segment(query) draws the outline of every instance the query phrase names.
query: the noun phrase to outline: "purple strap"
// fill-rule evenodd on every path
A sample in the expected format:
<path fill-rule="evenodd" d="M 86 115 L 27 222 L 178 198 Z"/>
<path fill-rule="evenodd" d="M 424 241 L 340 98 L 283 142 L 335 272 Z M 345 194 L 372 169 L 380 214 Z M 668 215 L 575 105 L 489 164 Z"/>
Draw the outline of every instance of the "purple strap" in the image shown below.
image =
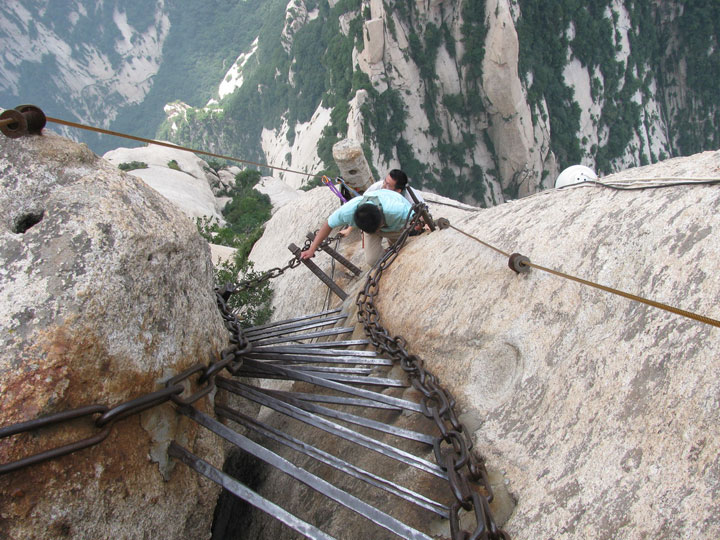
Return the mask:
<path fill-rule="evenodd" d="M 343 196 L 332 183 L 329 178 L 325 177 L 321 178 L 325 184 L 329 187 L 331 191 L 335 194 L 341 199 L 343 203 L 346 203 L 347 201 Z"/>

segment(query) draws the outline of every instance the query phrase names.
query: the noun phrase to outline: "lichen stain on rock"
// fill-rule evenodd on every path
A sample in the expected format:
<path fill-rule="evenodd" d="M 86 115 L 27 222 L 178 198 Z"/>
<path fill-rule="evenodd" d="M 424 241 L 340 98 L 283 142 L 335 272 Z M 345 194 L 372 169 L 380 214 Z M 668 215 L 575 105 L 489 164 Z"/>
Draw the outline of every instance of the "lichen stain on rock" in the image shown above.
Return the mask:
<path fill-rule="evenodd" d="M 122 360 L 109 355 L 103 340 L 94 335 L 90 329 L 63 327 L 52 328 L 38 334 L 36 344 L 25 350 L 23 364 L 5 379 L 9 382 L 1 397 L 3 424 L 9 424 L 87 405 L 96 404 L 112 407 L 124 401 L 156 389 L 157 374 L 149 372 L 140 373 L 126 369 Z M 50 438 L 43 444 L 54 444 L 54 440 Z"/>
<path fill-rule="evenodd" d="M 50 414 L 56 403 L 61 400 L 64 392 L 67 387 L 67 366 L 60 364 L 55 364 L 29 371 L 23 370 L 16 374 L 4 387 L 0 401 L 4 423 L 14 423 L 32 419 L 40 415 Z M 5 440 L 0 440 L 1 444 Z"/>
<path fill-rule="evenodd" d="M 689 225 L 687 229 L 682 231 L 678 231 L 674 238 L 674 242 L 670 249 L 670 253 L 677 253 L 677 256 L 682 256 L 694 248 L 701 245 L 702 240 L 712 233 L 712 228 L 709 226 L 702 227 L 697 222 Z"/>
<path fill-rule="evenodd" d="M 109 355 L 98 338 L 77 328 L 55 327 L 42 334 L 36 345 L 26 350 L 24 366 L 14 374 L 0 398 L 3 425 L 92 404 L 98 404 L 110 407 L 157 388 L 157 374 L 135 372 L 124 369 L 122 361 Z M 170 465 L 157 459 L 157 452 L 147 451 L 160 441 L 166 441 L 179 436 L 184 443 L 195 441 L 198 426 L 186 419 L 179 419 L 168 403 L 142 414 L 129 417 L 112 424 L 109 436 L 99 444 L 72 454 L 0 477 L 0 491 L 7 493 L 11 485 L 27 486 L 21 497 L 11 498 L 4 503 L 4 513 L 7 517 L 22 519 L 30 514 L 38 501 L 43 499 L 50 483 L 59 482 L 78 486 L 77 496 L 85 492 L 88 482 L 104 493 L 128 490 L 141 493 L 162 490 L 162 479 L 169 480 L 172 469 Z M 4 462 L 22 458 L 41 451 L 98 434 L 100 429 L 94 426 L 98 414 L 29 434 L 23 434 L 0 440 L 0 448 Z M 170 416 L 175 419 L 157 435 L 152 429 L 160 424 L 153 418 Z M 157 461 L 161 467 L 149 467 L 151 460 Z"/>

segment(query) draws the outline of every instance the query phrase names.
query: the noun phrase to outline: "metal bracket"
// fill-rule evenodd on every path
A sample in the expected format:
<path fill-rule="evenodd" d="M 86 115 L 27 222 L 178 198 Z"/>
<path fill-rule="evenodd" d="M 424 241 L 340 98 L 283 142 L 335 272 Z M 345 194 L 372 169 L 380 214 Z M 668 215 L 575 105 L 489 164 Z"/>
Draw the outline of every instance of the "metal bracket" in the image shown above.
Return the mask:
<path fill-rule="evenodd" d="M 432 218 L 429 213 L 424 209 L 419 212 L 423 220 L 428 226 L 431 232 L 435 232 L 435 224 Z M 416 205 L 420 203 L 419 199 L 417 197 L 412 188 L 408 185 L 406 188 L 411 197 Z"/>
<path fill-rule="evenodd" d="M 343 302 L 348 296 L 340 287 L 313 262 L 308 259 L 300 259 L 303 264 L 335 293 Z M 292 243 L 287 247 L 298 259 L 302 250 L 294 244 Z"/>
<path fill-rule="evenodd" d="M 341 264 L 350 270 L 353 274 L 357 276 L 361 274 L 361 270 L 346 258 L 339 253 L 333 248 L 328 245 L 321 244 L 318 248 L 325 252 Z M 315 233 L 309 232 L 306 237 L 312 242 L 315 238 Z"/>
<path fill-rule="evenodd" d="M 22 105 L 12 109 L 4 110 L 0 116 L 0 130 L 7 138 L 19 138 L 28 134 L 40 134 L 46 123 L 46 117 L 42 110 L 32 105 Z"/>
<path fill-rule="evenodd" d="M 513 253 L 509 258 L 508 265 L 510 269 L 517 273 L 526 273 L 530 271 L 530 262 L 529 258 L 518 253 Z"/>

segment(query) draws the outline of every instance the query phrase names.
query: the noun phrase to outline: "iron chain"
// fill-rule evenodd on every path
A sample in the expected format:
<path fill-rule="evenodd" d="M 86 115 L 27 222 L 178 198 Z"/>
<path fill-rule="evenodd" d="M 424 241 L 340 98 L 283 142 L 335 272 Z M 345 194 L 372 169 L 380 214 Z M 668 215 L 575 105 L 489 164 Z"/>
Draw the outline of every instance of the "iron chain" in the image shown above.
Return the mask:
<path fill-rule="evenodd" d="M 94 435 L 11 462 L 0 464 L 0 474 L 4 474 L 51 459 L 60 457 L 100 443 L 109 435 L 112 425 L 118 421 L 170 401 L 180 406 L 190 405 L 210 393 L 215 387 L 215 378 L 224 368 L 234 375 L 238 372 L 242 364 L 242 356 L 251 350 L 251 344 L 245 336 L 241 325 L 226 303 L 232 294 L 260 284 L 283 274 L 286 270 L 299 266 L 300 260 L 294 257 L 284 268 L 275 268 L 256 277 L 237 284 L 228 284 L 221 288 L 215 288 L 216 301 L 225 326 L 230 333 L 231 346 L 221 352 L 220 359 L 206 366 L 200 363 L 193 366 L 168 380 L 164 388 L 132 399 L 111 408 L 97 404 L 83 407 L 0 428 L 0 439 L 14 435 L 34 431 L 43 427 L 58 425 L 94 415 L 101 415 L 93 421 L 94 428 L 100 431 Z M 182 384 L 197 375 L 197 390 L 188 397 L 181 397 L 186 387 Z"/>
<path fill-rule="evenodd" d="M 363 326 L 366 335 L 377 349 L 391 356 L 409 376 L 413 385 L 423 396 L 421 403 L 424 415 L 435 421 L 440 434 L 434 445 L 437 463 L 447 471 L 451 491 L 456 500 L 450 512 L 451 535 L 453 540 L 486 539 L 490 540 L 509 539 L 509 535 L 495 524 L 489 505 L 493 498 L 493 494 L 484 463 L 472 453 L 472 441 L 470 435 L 454 412 L 455 400 L 451 394 L 440 386 L 435 376 L 425 370 L 423 360 L 416 356 L 408 353 L 406 340 L 400 336 L 393 337 L 380 323 L 380 317 L 375 301 L 379 291 L 379 282 L 383 272 L 394 262 L 411 233 L 419 224 L 423 210 L 427 212 L 427 207 L 421 203 L 413 206 L 414 217 L 408 221 L 401 235 L 369 273 L 364 289 L 359 293 L 356 301 L 359 321 Z M 460 509 L 474 512 L 477 525 L 472 532 L 463 530 L 460 525 Z M 477 489 L 473 489 L 472 483 L 485 493 L 480 494 Z"/>

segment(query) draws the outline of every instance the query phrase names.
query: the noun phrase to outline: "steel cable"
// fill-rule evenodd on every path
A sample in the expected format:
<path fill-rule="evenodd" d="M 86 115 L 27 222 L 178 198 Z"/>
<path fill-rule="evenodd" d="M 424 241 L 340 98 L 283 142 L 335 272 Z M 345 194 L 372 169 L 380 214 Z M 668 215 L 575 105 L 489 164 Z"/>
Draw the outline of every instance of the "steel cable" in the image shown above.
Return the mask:
<path fill-rule="evenodd" d="M 173 149 L 180 150 L 241 163 L 280 171 L 312 177 L 320 177 L 323 175 L 303 172 L 238 158 L 186 147 L 162 141 L 140 137 L 104 129 L 64 120 L 50 117 L 46 117 L 47 121 L 67 126 L 103 134 L 111 135 L 149 144 L 157 145 Z"/>
<path fill-rule="evenodd" d="M 523 266 L 527 266 L 570 280 L 620 296 L 638 302 L 682 316 L 707 324 L 720 328 L 720 321 L 712 318 L 685 310 L 660 302 L 652 300 L 627 292 L 600 284 L 533 263 L 528 260 L 523 260 L 520 264 Z M 454 226 L 445 220 L 442 224 L 474 240 L 506 257 L 510 257 L 510 254 Z"/>

